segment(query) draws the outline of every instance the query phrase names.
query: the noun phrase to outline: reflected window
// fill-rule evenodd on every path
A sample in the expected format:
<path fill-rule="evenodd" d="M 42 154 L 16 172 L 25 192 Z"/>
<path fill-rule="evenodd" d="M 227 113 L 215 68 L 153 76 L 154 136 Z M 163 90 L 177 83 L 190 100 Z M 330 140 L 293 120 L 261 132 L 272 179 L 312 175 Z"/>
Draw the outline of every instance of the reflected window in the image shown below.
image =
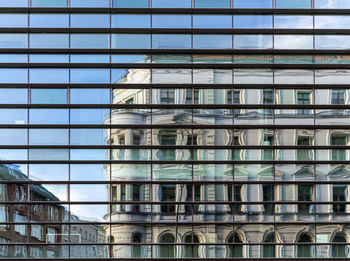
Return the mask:
<path fill-rule="evenodd" d="M 274 200 L 274 185 L 272 184 L 263 184 L 263 201 L 266 202 L 273 202 Z M 274 213 L 274 205 L 272 204 L 264 204 L 264 214 L 267 215 L 273 215 Z M 265 254 L 265 250 L 264 248 L 264 252 Z M 268 257 L 266 256 L 264 255 L 264 257 Z"/>
<path fill-rule="evenodd" d="M 243 256 L 243 245 L 240 245 L 243 243 L 238 234 L 239 233 L 233 233 L 226 242 L 230 244 L 228 247 L 227 256 L 227 257 L 236 258 L 242 258 Z"/>
<path fill-rule="evenodd" d="M 169 201 L 174 202 L 176 201 L 176 185 L 161 185 L 159 190 L 160 196 L 160 202 L 165 202 Z M 164 214 L 174 214 L 175 212 L 175 206 L 174 204 L 168 205 L 162 204 L 161 207 L 161 212 Z M 167 256 L 163 256 L 161 257 L 165 257 Z"/>
<path fill-rule="evenodd" d="M 310 105 L 311 103 L 311 91 L 297 91 L 297 104 L 302 105 Z M 305 115 L 310 114 L 310 109 L 298 109 L 297 113 L 299 114 L 297 115 Z"/>
<path fill-rule="evenodd" d="M 333 246 L 332 244 L 332 257 L 340 258 L 343 257 L 343 258 L 348 257 L 349 253 L 349 247 L 345 244 L 347 243 L 346 234 L 342 232 L 337 232 L 339 233 L 336 233 L 332 241 L 332 243 L 339 243 L 339 245 L 334 244 Z M 344 245 L 341 245 L 342 244 Z"/>
<path fill-rule="evenodd" d="M 184 251 L 185 251 L 184 256 L 186 258 L 199 258 L 199 247 L 198 243 L 200 243 L 198 236 L 194 234 L 191 234 L 184 237 L 184 243 L 186 243 Z"/>
<path fill-rule="evenodd" d="M 133 236 L 132 241 L 135 245 L 132 246 L 132 257 L 137 258 L 143 257 L 142 256 L 142 245 L 136 245 L 142 243 L 142 235 L 139 233 L 135 233 Z"/>
<path fill-rule="evenodd" d="M 312 185 L 298 185 L 298 200 L 299 202 L 304 201 L 312 201 L 313 195 L 313 189 Z M 306 215 L 307 214 L 312 214 L 312 209 L 311 204 L 299 204 L 298 207 L 298 214 Z"/>
<path fill-rule="evenodd" d="M 313 247 L 314 246 L 305 244 L 306 245 L 298 245 L 297 248 L 297 257 L 299 257 L 310 258 L 314 256 L 313 251 Z M 302 232 L 299 236 L 297 242 L 298 243 L 312 243 L 313 241 L 310 234 L 306 232 Z"/>
<path fill-rule="evenodd" d="M 275 234 L 274 232 L 270 232 L 265 236 L 264 243 L 271 243 L 271 245 L 268 244 L 264 245 L 263 246 L 263 257 L 271 257 L 271 258 L 275 257 L 275 245 L 273 245 L 275 242 Z"/>
<path fill-rule="evenodd" d="M 165 258 L 175 258 L 175 245 L 169 243 L 175 243 L 175 239 L 173 235 L 169 233 L 165 233 L 167 234 L 162 235 L 159 240 L 160 246 L 160 257 Z M 162 245 L 162 243 L 168 243 L 167 245 Z"/>
<path fill-rule="evenodd" d="M 346 146 L 348 143 L 348 136 L 340 134 L 332 134 L 330 138 L 330 145 L 335 146 Z M 332 160 L 336 160 L 345 161 L 346 159 L 346 150 L 344 149 L 332 149 Z"/>
<path fill-rule="evenodd" d="M 348 186 L 346 185 L 341 185 L 333 184 L 333 201 L 339 201 L 343 202 L 347 201 L 348 191 Z M 333 213 L 341 214 L 345 214 L 347 205 L 343 204 L 333 204 Z"/>

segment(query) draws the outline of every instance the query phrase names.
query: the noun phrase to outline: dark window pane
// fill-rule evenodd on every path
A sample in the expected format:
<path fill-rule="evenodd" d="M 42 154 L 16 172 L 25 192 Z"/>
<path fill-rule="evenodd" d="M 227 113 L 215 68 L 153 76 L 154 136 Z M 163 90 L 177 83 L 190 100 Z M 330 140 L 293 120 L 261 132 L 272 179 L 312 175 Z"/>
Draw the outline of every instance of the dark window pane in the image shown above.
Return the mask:
<path fill-rule="evenodd" d="M 67 7 L 68 5 L 68 0 L 31 0 L 31 6 L 34 7 Z"/>
<path fill-rule="evenodd" d="M 150 15 L 138 14 L 118 14 L 116 15 L 112 15 L 111 20 L 111 27 L 114 28 L 148 28 L 151 26 L 150 19 L 151 21 Z"/>
<path fill-rule="evenodd" d="M 175 0 L 177 1 L 171 0 L 152 0 L 152 7 L 155 8 L 191 8 L 191 0 Z"/>
<path fill-rule="evenodd" d="M 149 0 L 132 0 L 134 1 L 126 0 L 113 0 L 113 7 L 130 8 L 145 8 L 149 7 Z"/>
<path fill-rule="evenodd" d="M 194 7 L 197 8 L 230 8 L 231 6 L 231 1 L 229 0 L 195 0 L 194 3 Z"/>

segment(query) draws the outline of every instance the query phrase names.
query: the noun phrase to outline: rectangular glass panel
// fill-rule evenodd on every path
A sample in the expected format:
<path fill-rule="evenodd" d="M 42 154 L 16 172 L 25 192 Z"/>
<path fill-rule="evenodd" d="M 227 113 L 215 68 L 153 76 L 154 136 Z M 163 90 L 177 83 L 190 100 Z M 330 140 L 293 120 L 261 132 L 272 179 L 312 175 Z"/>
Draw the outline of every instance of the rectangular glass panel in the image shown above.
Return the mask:
<path fill-rule="evenodd" d="M 101 14 L 71 14 L 70 19 L 70 26 L 72 27 L 87 28 L 109 28 L 110 26 L 110 17 L 109 15 Z"/>
<path fill-rule="evenodd" d="M 68 0 L 35 0 L 31 0 L 31 7 L 68 7 Z"/>
<path fill-rule="evenodd" d="M 27 130 L 25 129 L 17 129 L 11 128 L 13 129 L 0 129 L 0 144 L 3 145 L 27 145 Z"/>
<path fill-rule="evenodd" d="M 28 55 L 24 54 L 0 54 L 0 62 L 5 63 L 27 63 L 28 61 Z"/>
<path fill-rule="evenodd" d="M 70 0 L 70 7 L 110 7 L 110 0 Z"/>
<path fill-rule="evenodd" d="M 150 42 L 150 35 L 146 34 L 112 34 L 111 43 L 111 48 L 116 49 L 148 49 L 151 47 Z"/>
<path fill-rule="evenodd" d="M 111 27 L 114 28 L 150 28 L 151 26 L 151 20 L 150 15 L 140 14 L 117 14 L 111 16 Z"/>
<path fill-rule="evenodd" d="M 111 55 L 111 63 L 149 63 L 151 62 L 151 58 L 150 55 L 121 55 L 123 54 L 117 55 Z"/>
<path fill-rule="evenodd" d="M 110 109 L 71 109 L 70 119 L 70 123 L 73 124 L 109 124 L 110 113 Z"/>
<path fill-rule="evenodd" d="M 350 36 L 348 35 L 315 35 L 315 49 L 349 49 L 350 47 Z"/>
<path fill-rule="evenodd" d="M 29 26 L 31 27 L 46 28 L 68 28 L 69 26 L 69 15 L 67 14 L 30 14 L 29 17 Z"/>
<path fill-rule="evenodd" d="M 27 83 L 28 81 L 28 70 L 26 69 L 22 69 L 10 68 L 12 69 L 5 68 L 1 68 L 0 71 L 0 83 Z"/>
<path fill-rule="evenodd" d="M 88 181 L 92 181 L 96 180 L 103 181 L 108 180 L 108 172 L 105 164 L 70 164 L 70 176 L 71 180 L 78 181 L 83 181 L 87 180 Z"/>
<path fill-rule="evenodd" d="M 6 160 L 27 160 L 27 154 L 28 154 L 27 150 L 21 149 L 0 149 L 0 155 L 1 159 Z M 17 168 L 16 166 L 15 169 Z"/>
<path fill-rule="evenodd" d="M 32 63 L 69 63 L 69 55 L 59 54 L 48 54 L 50 55 L 44 54 L 30 54 L 29 57 L 29 62 Z"/>
<path fill-rule="evenodd" d="M 28 34 L 21 34 L 9 33 L 11 34 L 0 33 L 0 48 L 28 48 Z"/>
<path fill-rule="evenodd" d="M 110 46 L 110 35 L 108 34 L 71 34 L 70 44 L 70 48 L 88 48 L 95 49 L 93 48 L 100 49 L 108 49 Z"/>
<path fill-rule="evenodd" d="M 155 34 L 153 35 L 152 36 L 152 48 L 155 49 L 189 49 L 192 47 L 191 42 L 191 35 L 179 34 Z"/>
<path fill-rule="evenodd" d="M 274 84 L 313 84 L 314 80 L 313 77 L 314 75 L 312 70 L 275 70 L 274 78 L 275 80 Z"/>
<path fill-rule="evenodd" d="M 0 88 L 0 104 L 27 104 L 28 102 L 28 93 L 27 89 L 10 89 Z"/>
<path fill-rule="evenodd" d="M 338 1 L 330 0 L 315 0 L 315 8 L 333 9 L 348 9 L 350 8 L 350 4 L 348 0 L 336 0 Z"/>
<path fill-rule="evenodd" d="M 227 49 L 232 48 L 232 36 L 230 35 L 201 35 L 197 34 L 199 35 L 193 35 L 193 48 L 198 49 Z"/>
<path fill-rule="evenodd" d="M 273 74 L 272 70 L 266 69 L 235 69 L 234 72 L 234 83 L 239 84 L 249 84 L 253 83 L 258 84 L 272 84 L 273 82 Z"/>
<path fill-rule="evenodd" d="M 232 56 L 230 55 L 193 55 L 193 63 L 232 63 Z"/>
<path fill-rule="evenodd" d="M 34 68 L 36 69 L 29 69 L 29 82 L 32 83 L 68 83 L 69 81 L 69 70 L 67 69 L 38 69 Z"/>
<path fill-rule="evenodd" d="M 234 48 L 237 49 L 268 49 L 272 48 L 273 45 L 272 40 L 272 35 L 234 35 Z"/>
<path fill-rule="evenodd" d="M 177 1 L 169 0 L 152 0 L 152 8 L 191 8 L 191 0 L 175 0 Z"/>
<path fill-rule="evenodd" d="M 311 0 L 275 0 L 276 2 L 276 8 L 311 8 Z"/>
<path fill-rule="evenodd" d="M 109 150 L 107 149 L 71 149 L 70 152 L 70 159 L 73 160 L 81 160 L 85 161 L 96 160 L 108 160 L 109 158 Z"/>
<path fill-rule="evenodd" d="M 318 29 L 329 29 L 327 28 L 334 29 L 349 29 L 350 27 L 349 25 L 350 21 L 350 16 L 344 15 L 341 16 L 337 15 L 330 16 L 322 15 L 318 15 L 316 16 L 315 17 L 315 28 Z"/>
<path fill-rule="evenodd" d="M 196 84 L 231 84 L 232 82 L 232 70 L 212 69 L 197 69 L 193 70 L 193 83 Z"/>
<path fill-rule="evenodd" d="M 29 178 L 32 180 L 45 180 L 68 181 L 68 170 L 69 165 L 65 164 L 30 164 L 29 167 Z"/>
<path fill-rule="evenodd" d="M 234 28 L 272 28 L 272 16 L 268 15 L 235 15 L 234 18 Z"/>
<path fill-rule="evenodd" d="M 102 69 L 98 68 L 100 69 L 71 69 L 70 74 L 71 79 L 71 83 L 109 83 L 110 81 L 110 69 Z"/>
<path fill-rule="evenodd" d="M 194 7 L 197 8 L 230 8 L 231 6 L 231 1 L 229 0 L 195 0 L 194 3 Z"/>
<path fill-rule="evenodd" d="M 0 27 L 27 27 L 28 25 L 28 15 L 26 14 L 0 14 Z M 1 3 L 0 1 L 0 5 L 2 6 Z"/>
<path fill-rule="evenodd" d="M 277 49 L 313 49 L 313 36 L 311 35 L 275 35 L 274 40 L 274 48 Z"/>
<path fill-rule="evenodd" d="M 191 83 L 192 79 L 191 74 L 191 70 L 189 69 L 152 69 L 152 83 L 171 83 L 178 84 L 182 83 L 186 84 L 187 83 Z"/>
<path fill-rule="evenodd" d="M 29 120 L 30 124 L 68 124 L 68 110 L 64 109 L 30 109 L 29 112 Z"/>
<path fill-rule="evenodd" d="M 73 104 L 109 104 L 110 102 L 110 89 L 82 89 L 78 88 L 80 89 L 70 89 L 70 103 Z"/>
<path fill-rule="evenodd" d="M 70 132 L 70 144 L 73 145 L 108 145 L 108 136 L 107 129 L 71 129 Z"/>
<path fill-rule="evenodd" d="M 30 129 L 29 132 L 29 145 L 68 145 L 68 129 Z"/>
<path fill-rule="evenodd" d="M 69 48 L 69 35 L 67 34 L 37 34 L 33 33 L 35 34 L 30 34 L 29 45 L 30 48 Z"/>
<path fill-rule="evenodd" d="M 232 16 L 230 15 L 194 15 L 193 18 L 193 28 L 232 28 Z"/>
<path fill-rule="evenodd" d="M 275 15 L 274 18 L 274 28 L 283 29 L 294 29 L 298 28 L 307 29 L 312 29 L 313 27 L 313 16 L 309 15 L 308 16 L 304 15 L 303 16 L 299 15 Z"/>
<path fill-rule="evenodd" d="M 134 84 L 132 83 L 141 84 L 146 84 L 150 83 L 151 75 L 151 70 L 149 69 L 112 69 L 111 76 L 112 81 L 111 82 L 115 84 Z M 139 75 L 136 78 L 135 75 Z"/>
<path fill-rule="evenodd" d="M 272 8 L 272 4 L 273 6 L 272 0 L 233 0 L 233 7 L 236 8 Z"/>
<path fill-rule="evenodd" d="M 155 14 L 153 15 L 152 16 L 152 27 L 155 28 L 191 28 L 191 15 L 163 15 Z"/>
<path fill-rule="evenodd" d="M 113 7 L 128 8 L 145 8 L 149 7 L 149 0 L 132 0 L 134 1 L 126 0 L 114 0 L 112 1 Z"/>
<path fill-rule="evenodd" d="M 3 7 L 28 7 L 28 0 L 1 0 L 0 2 L 0 6 Z"/>
<path fill-rule="evenodd" d="M 34 104 L 66 104 L 67 102 L 67 90 L 65 89 L 31 89 L 31 103 Z"/>
<path fill-rule="evenodd" d="M 129 89 L 115 88 L 117 89 L 113 89 L 112 97 L 113 99 L 112 103 L 115 104 L 149 104 L 150 100 L 149 89 Z"/>
<path fill-rule="evenodd" d="M 27 117 L 28 111 L 25 109 L 0 109 L 0 124 L 27 124 Z"/>
<path fill-rule="evenodd" d="M 71 58 L 70 62 L 73 63 L 109 63 L 110 61 L 110 55 L 88 54 L 90 55 L 81 54 L 83 55 L 75 54 L 73 54 L 69 57 Z"/>
<path fill-rule="evenodd" d="M 42 161 L 49 160 L 68 160 L 69 158 L 69 150 L 67 149 L 29 149 L 29 160 L 38 160 Z"/>
<path fill-rule="evenodd" d="M 347 83 L 350 79 L 350 70 L 315 70 L 315 84 L 343 84 Z M 339 97 L 338 101 L 345 100 L 340 97 Z M 339 103 L 340 104 L 342 104 L 342 102 Z M 337 104 L 338 104 L 338 103 L 334 103 Z"/>

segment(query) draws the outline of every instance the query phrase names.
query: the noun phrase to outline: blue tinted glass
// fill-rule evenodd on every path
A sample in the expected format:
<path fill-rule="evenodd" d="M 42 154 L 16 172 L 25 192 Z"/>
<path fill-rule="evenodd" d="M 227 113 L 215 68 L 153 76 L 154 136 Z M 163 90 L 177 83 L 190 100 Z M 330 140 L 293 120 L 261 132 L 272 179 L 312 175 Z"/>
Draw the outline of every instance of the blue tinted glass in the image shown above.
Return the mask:
<path fill-rule="evenodd" d="M 67 149 L 29 149 L 29 160 L 68 160 L 69 158 L 69 150 Z M 62 192 L 66 194 L 65 190 Z"/>
<path fill-rule="evenodd" d="M 191 35 L 179 34 L 154 34 L 152 37 L 152 48 L 155 49 L 187 49 L 191 48 Z"/>
<path fill-rule="evenodd" d="M 65 164 L 32 164 L 30 165 L 29 166 L 29 176 L 31 180 L 57 180 L 55 181 L 62 180 L 68 180 L 68 173 L 69 165 Z"/>
<path fill-rule="evenodd" d="M 27 109 L 0 109 L 0 124 L 27 124 Z"/>
<path fill-rule="evenodd" d="M 71 34 L 71 48 L 84 48 L 108 49 L 109 47 L 109 34 Z"/>
<path fill-rule="evenodd" d="M 149 49 L 150 47 L 150 35 L 144 34 L 112 34 L 112 48 L 129 49 Z"/>
<path fill-rule="evenodd" d="M 234 28 L 272 28 L 272 16 L 268 15 L 238 15 L 234 16 Z"/>
<path fill-rule="evenodd" d="M 29 132 L 29 145 L 67 145 L 68 143 L 68 130 L 66 129 L 30 129 Z"/>
<path fill-rule="evenodd" d="M 145 8 L 149 7 L 149 0 L 132 0 L 134 1 L 126 0 L 113 0 L 113 7 L 130 8 Z"/>
<path fill-rule="evenodd" d="M 27 63 L 28 61 L 28 55 L 26 54 L 0 54 L 0 63 Z"/>
<path fill-rule="evenodd" d="M 34 7 L 67 7 L 68 5 L 68 0 L 31 0 L 31 6 Z"/>
<path fill-rule="evenodd" d="M 284 28 L 288 29 L 289 28 L 293 29 L 300 28 L 307 28 L 312 29 L 313 27 L 313 16 L 309 15 L 309 16 L 286 15 L 278 15 L 274 16 L 274 27 L 284 29 Z"/>
<path fill-rule="evenodd" d="M 70 176 L 71 180 L 80 180 L 78 181 L 85 180 L 100 180 L 102 181 L 106 179 L 106 175 L 107 175 L 106 171 L 105 166 L 104 164 L 85 164 L 87 165 L 79 164 L 70 164 Z"/>
<path fill-rule="evenodd" d="M 107 145 L 108 141 L 107 136 L 107 129 L 71 129 L 70 134 L 70 144 L 73 145 Z"/>
<path fill-rule="evenodd" d="M 233 0 L 233 7 L 236 8 L 272 8 L 272 0 Z"/>
<path fill-rule="evenodd" d="M 110 69 L 71 69 L 71 83 L 110 83 Z"/>
<path fill-rule="evenodd" d="M 29 69 L 29 82 L 32 83 L 68 83 L 69 81 L 69 70 L 67 69 Z"/>
<path fill-rule="evenodd" d="M 110 60 L 110 56 L 108 55 L 79 55 L 75 54 L 77 55 L 71 55 L 71 63 L 109 63 Z"/>
<path fill-rule="evenodd" d="M 191 28 L 191 15 L 152 15 L 152 27 L 155 28 Z"/>
<path fill-rule="evenodd" d="M 1 159 L 10 160 L 27 160 L 27 150 L 21 149 L 0 149 L 0 157 Z"/>
<path fill-rule="evenodd" d="M 315 16 L 315 29 L 349 29 L 350 27 L 350 16 L 346 15 L 320 15 L 319 16 Z"/>
<path fill-rule="evenodd" d="M 0 145 L 27 145 L 27 130 L 25 129 L 17 129 L 11 128 L 13 129 L 0 129 Z"/>
<path fill-rule="evenodd" d="M 70 0 L 70 7 L 110 7 L 110 1 L 108 0 Z"/>
<path fill-rule="evenodd" d="M 111 58 L 111 62 L 114 63 L 149 63 L 151 60 L 149 56 L 145 55 L 112 55 Z"/>
<path fill-rule="evenodd" d="M 136 14 L 119 14 L 115 15 L 112 15 L 111 20 L 111 27 L 114 28 L 148 28 L 151 26 L 150 19 L 150 15 Z"/>
<path fill-rule="evenodd" d="M 27 27 L 28 25 L 28 15 L 26 14 L 0 14 L 0 27 Z"/>
<path fill-rule="evenodd" d="M 177 1 L 171 0 L 152 0 L 152 7 L 155 8 L 191 8 L 191 0 L 175 0 Z"/>
<path fill-rule="evenodd" d="M 150 83 L 150 69 L 112 69 L 111 77 L 112 81 L 112 83 L 119 84 L 146 84 Z M 140 77 L 135 77 L 132 75 L 143 75 Z"/>
<path fill-rule="evenodd" d="M 30 34 L 30 48 L 69 48 L 69 35 L 67 34 Z"/>
<path fill-rule="evenodd" d="M 37 27 L 44 28 L 42 27 L 59 28 L 65 28 L 69 27 L 69 15 L 67 14 L 30 14 L 29 18 L 30 22 L 29 23 L 30 27 Z"/>
<path fill-rule="evenodd" d="M 272 36 L 270 35 L 235 35 L 234 38 L 234 48 L 237 49 L 267 49 L 272 48 Z"/>
<path fill-rule="evenodd" d="M 315 0 L 315 8 L 319 8 L 334 9 L 350 9 L 350 1 L 348 0 Z"/>
<path fill-rule="evenodd" d="M 0 7 L 28 7 L 28 0 L 1 0 L 0 3 Z"/>
<path fill-rule="evenodd" d="M 8 89 L 0 88 L 0 104 L 27 104 L 28 100 L 28 93 L 27 89 Z"/>
<path fill-rule="evenodd" d="M 311 0 L 276 0 L 276 8 L 311 8 Z"/>
<path fill-rule="evenodd" d="M 110 26 L 110 17 L 109 15 L 101 14 L 71 14 L 71 27 L 90 28 L 109 28 Z"/>
<path fill-rule="evenodd" d="M 196 28 L 232 28 L 232 16 L 230 15 L 194 15 L 193 18 L 193 27 Z"/>
<path fill-rule="evenodd" d="M 12 69 L 4 68 L 0 68 L 0 83 L 27 83 L 28 81 L 28 70 L 26 69 L 20 69 L 10 68 Z"/>
<path fill-rule="evenodd" d="M 66 104 L 67 102 L 67 90 L 65 89 L 31 89 L 31 96 L 30 96 L 32 105 L 33 104 Z"/>
<path fill-rule="evenodd" d="M 30 109 L 29 112 L 29 120 L 30 124 L 68 124 L 69 119 L 69 115 L 68 110 L 64 109 Z"/>
<path fill-rule="evenodd" d="M 204 49 L 223 49 L 232 48 L 232 35 L 194 35 L 193 38 L 193 48 Z"/>
<path fill-rule="evenodd" d="M 109 150 L 107 149 L 71 149 L 70 152 L 70 159 L 73 160 L 107 160 L 108 158 Z M 72 191 L 72 186 L 71 189 Z"/>
<path fill-rule="evenodd" d="M 350 47 L 350 36 L 348 35 L 316 35 L 315 38 L 315 48 L 318 49 L 349 49 Z"/>
<path fill-rule="evenodd" d="M 70 103 L 73 104 L 109 104 L 110 102 L 110 89 L 71 89 L 70 92 Z"/>
<path fill-rule="evenodd" d="M 17 34 L 13 33 L 7 34 L 1 33 L 0 36 L 0 48 L 27 48 L 28 46 L 28 35 L 26 34 Z"/>
<path fill-rule="evenodd" d="M 48 54 L 50 55 L 42 54 L 33 54 L 29 55 L 29 62 L 32 63 L 69 63 L 69 55 L 59 54 Z"/>
<path fill-rule="evenodd" d="M 274 48 L 277 49 L 313 49 L 313 36 L 311 35 L 275 35 L 274 40 Z"/>
<path fill-rule="evenodd" d="M 229 0 L 195 0 L 194 3 L 194 7 L 197 8 L 230 8 L 231 6 L 231 1 Z"/>
<path fill-rule="evenodd" d="M 109 124 L 110 114 L 110 110 L 108 109 L 71 109 L 71 124 Z"/>

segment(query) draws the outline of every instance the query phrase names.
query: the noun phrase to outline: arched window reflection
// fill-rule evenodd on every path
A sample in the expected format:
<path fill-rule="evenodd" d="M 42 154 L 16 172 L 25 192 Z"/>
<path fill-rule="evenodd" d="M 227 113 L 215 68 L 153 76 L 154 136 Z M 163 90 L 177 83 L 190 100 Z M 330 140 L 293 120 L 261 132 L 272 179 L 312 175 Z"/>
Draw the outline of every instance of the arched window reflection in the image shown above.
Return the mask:
<path fill-rule="evenodd" d="M 131 242 L 135 244 L 132 247 L 132 257 L 138 258 L 142 257 L 142 245 L 138 245 L 136 244 L 142 243 L 142 235 L 138 233 L 134 234 Z"/>
<path fill-rule="evenodd" d="M 193 257 L 195 258 L 199 258 L 199 247 L 198 242 L 199 244 L 199 237 L 194 234 L 188 234 L 184 239 L 184 243 L 186 243 L 185 247 L 184 248 L 184 257 L 188 257 L 189 258 Z"/>
<path fill-rule="evenodd" d="M 332 243 L 342 243 L 345 245 L 332 245 L 332 257 L 347 257 L 349 253 L 349 250 L 347 245 L 344 244 L 348 241 L 346 241 L 346 238 L 344 234 L 340 232 L 337 232 L 332 241 Z"/>
<path fill-rule="evenodd" d="M 228 247 L 227 257 L 237 257 L 235 258 L 243 257 L 243 248 L 242 241 L 238 234 L 239 233 L 233 233 L 229 238 L 227 242 L 227 243 L 231 244 Z"/>
<path fill-rule="evenodd" d="M 275 233 L 273 232 L 271 232 L 267 234 L 264 240 L 264 243 L 272 243 L 270 244 L 272 245 L 268 244 L 263 245 L 263 257 L 275 257 L 275 244 L 274 246 L 275 240 Z"/>
<path fill-rule="evenodd" d="M 160 249 L 160 257 L 165 258 L 174 258 L 175 256 L 175 245 L 172 243 L 175 243 L 175 238 L 172 234 L 168 233 L 166 233 L 160 237 L 160 244 L 161 242 Z M 162 245 L 163 244 L 165 245 Z"/>
<path fill-rule="evenodd" d="M 306 244 L 304 245 L 298 245 L 297 248 L 297 257 L 313 257 L 313 248 L 311 244 Z M 297 243 L 312 243 L 313 241 L 311 237 L 307 232 L 302 232 L 304 233 L 301 233 L 297 241 Z"/>

